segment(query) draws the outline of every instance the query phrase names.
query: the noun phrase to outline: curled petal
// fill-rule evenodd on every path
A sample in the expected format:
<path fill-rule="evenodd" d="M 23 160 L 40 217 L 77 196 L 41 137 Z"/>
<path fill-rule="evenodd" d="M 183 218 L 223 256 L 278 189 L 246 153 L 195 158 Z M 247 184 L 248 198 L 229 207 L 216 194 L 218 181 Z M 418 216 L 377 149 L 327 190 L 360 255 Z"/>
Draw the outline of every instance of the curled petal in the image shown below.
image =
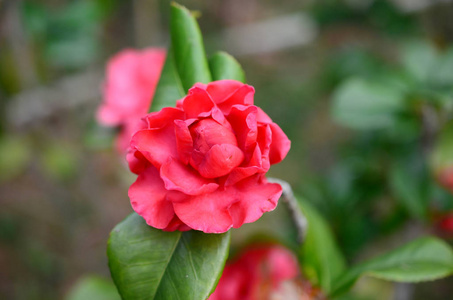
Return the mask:
<path fill-rule="evenodd" d="M 268 171 L 268 168 L 263 168 L 261 150 L 257 143 L 255 149 L 251 158 L 247 164 L 240 167 L 234 169 L 229 175 L 225 183 L 225 186 L 233 185 L 242 180 L 255 174 L 259 172 L 264 173 Z"/>
<path fill-rule="evenodd" d="M 151 166 L 150 162 L 138 151 L 134 150 L 136 149 L 129 148 L 127 154 L 126 159 L 128 163 L 129 167 L 132 173 L 139 174 Z"/>
<path fill-rule="evenodd" d="M 200 88 L 207 90 L 214 102 L 217 104 L 224 102 L 227 99 L 240 88 L 245 85 L 243 83 L 238 81 L 232 80 L 223 80 L 221 81 L 217 81 L 209 83 L 208 85 L 200 86 Z"/>
<path fill-rule="evenodd" d="M 258 127 L 257 147 L 258 146 L 259 147 L 261 152 L 261 156 L 259 159 L 258 165 L 262 168 L 263 172 L 267 172 L 269 170 L 270 166 L 270 160 L 269 158 L 271 146 L 273 141 L 273 137 L 271 127 L 270 125 L 262 125 Z M 258 156 L 254 159 L 258 160 Z"/>
<path fill-rule="evenodd" d="M 223 101 L 219 103 L 217 103 L 218 107 L 222 110 L 223 113 L 228 114 L 231 109 L 234 105 L 242 105 L 249 106 L 253 105 L 254 101 L 254 95 L 255 91 L 253 87 L 248 85 L 244 84 L 232 94 Z"/>
<path fill-rule="evenodd" d="M 198 87 L 194 87 L 189 90 L 189 94 L 183 99 L 182 106 L 184 111 L 187 119 L 194 118 L 198 117 L 201 113 L 208 112 L 215 106 L 210 96 L 206 91 Z"/>
<path fill-rule="evenodd" d="M 160 168 L 161 165 L 167 161 L 169 157 L 177 157 L 178 155 L 176 145 L 176 141 L 175 134 L 173 126 L 167 126 L 161 129 L 148 129 L 139 131 L 132 137 L 131 144 L 131 148 L 140 151 L 143 156 L 152 163 L 155 167 Z"/>
<path fill-rule="evenodd" d="M 248 178 L 233 186 L 241 196 L 241 201 L 233 204 L 229 209 L 231 215 L 233 219 L 233 228 L 238 228 L 244 224 L 253 222 L 260 218 L 264 212 L 272 211 L 276 206 L 279 199 L 282 193 L 282 189 L 280 185 L 275 183 L 268 183 L 265 179 L 264 175 L 260 174 L 257 174 Z"/>
<path fill-rule="evenodd" d="M 127 151 L 130 146 L 130 142 L 133 135 L 134 134 L 138 131 L 142 129 L 146 129 L 147 125 L 145 121 L 141 118 L 132 118 L 124 122 L 118 135 L 115 142 L 117 149 L 119 153 L 123 153 L 127 152 Z"/>
<path fill-rule="evenodd" d="M 231 125 L 235 133 L 237 138 L 238 146 L 247 154 L 251 153 L 256 142 L 258 132 L 257 129 L 257 123 L 256 119 L 257 113 L 257 106 L 251 106 L 235 105 L 231 110 L 227 118 Z"/>
<path fill-rule="evenodd" d="M 257 122 L 261 123 L 268 124 L 272 123 L 272 120 L 261 108 L 257 107 Z"/>
<path fill-rule="evenodd" d="M 214 178 L 223 176 L 228 174 L 235 168 L 240 165 L 244 158 L 243 152 L 237 147 L 233 145 L 229 144 L 222 144 L 218 145 L 215 145 L 208 151 L 204 157 L 204 159 L 198 167 L 199 174 L 206 178 Z"/>
<path fill-rule="evenodd" d="M 183 119 L 184 117 L 184 112 L 180 109 L 168 107 L 167 107 L 162 109 L 162 110 L 158 112 L 154 112 L 149 114 L 144 117 L 144 120 L 147 124 L 147 128 L 150 129 L 160 129 L 167 126 L 173 122 L 178 119 Z"/>
<path fill-rule="evenodd" d="M 193 148 L 193 140 L 191 134 L 187 125 L 185 121 L 179 120 L 174 120 L 175 126 L 176 145 L 180 160 L 185 164 L 189 162 Z"/>
<path fill-rule="evenodd" d="M 163 229 L 167 227 L 175 216 L 172 203 L 166 200 L 166 196 L 167 192 L 156 168 L 151 166 L 140 174 L 135 182 L 131 186 L 128 192 L 132 207 L 136 212 L 146 220 L 147 224 L 156 228 Z"/>
<path fill-rule="evenodd" d="M 166 163 L 161 166 L 160 173 L 161 177 L 165 184 L 165 188 L 168 190 L 173 190 L 182 192 L 188 195 L 197 195 L 205 193 L 210 193 L 214 191 L 218 188 L 218 184 L 211 180 L 201 177 L 194 169 L 189 166 L 184 165 L 177 160 L 170 158 Z"/>
<path fill-rule="evenodd" d="M 233 225 L 233 221 L 229 212 L 228 209 L 234 202 L 240 201 L 239 196 L 234 189 L 226 189 L 224 190 L 217 190 L 212 193 L 206 193 L 191 197 L 185 201 L 173 203 L 173 206 L 178 217 L 187 225 L 196 230 L 200 230 L 206 233 L 222 233 L 228 231 Z"/>
<path fill-rule="evenodd" d="M 291 142 L 286 135 L 278 125 L 274 123 L 270 123 L 270 127 L 272 131 L 272 142 L 270 146 L 270 150 L 269 155 L 270 164 L 274 164 L 278 163 L 284 159 L 289 151 L 291 146 Z"/>

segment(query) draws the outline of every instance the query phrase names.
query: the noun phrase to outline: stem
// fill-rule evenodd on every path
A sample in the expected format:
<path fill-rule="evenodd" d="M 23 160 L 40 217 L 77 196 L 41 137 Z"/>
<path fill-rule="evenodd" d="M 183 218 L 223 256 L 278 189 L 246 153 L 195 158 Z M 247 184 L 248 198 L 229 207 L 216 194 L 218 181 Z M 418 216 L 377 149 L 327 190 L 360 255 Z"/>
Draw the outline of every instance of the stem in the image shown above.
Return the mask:
<path fill-rule="evenodd" d="M 283 191 L 281 199 L 286 204 L 289 209 L 292 218 L 297 230 L 298 234 L 298 241 L 301 245 L 305 238 L 307 227 L 307 220 L 300 209 L 297 200 L 294 196 L 293 191 L 289 183 L 283 180 L 275 178 L 268 178 L 268 182 L 277 183 L 281 185 Z"/>

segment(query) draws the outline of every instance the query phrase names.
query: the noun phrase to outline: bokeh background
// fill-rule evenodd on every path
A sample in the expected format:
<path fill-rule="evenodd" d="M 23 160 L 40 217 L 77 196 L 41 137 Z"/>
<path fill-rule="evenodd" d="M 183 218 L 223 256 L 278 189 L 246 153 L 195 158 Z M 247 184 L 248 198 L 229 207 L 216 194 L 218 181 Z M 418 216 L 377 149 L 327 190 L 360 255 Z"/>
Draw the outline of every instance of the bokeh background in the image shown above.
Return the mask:
<path fill-rule="evenodd" d="M 249 83 L 256 88 L 255 103 L 262 107 L 292 140 L 292 149 L 285 161 L 271 169 L 270 175 L 288 181 L 296 192 L 315 204 L 329 222 L 348 261 L 352 263 L 382 252 L 413 238 L 428 233 L 451 239 L 452 235 L 438 229 L 438 220 L 453 208 L 453 197 L 437 184 L 429 166 L 429 157 L 439 129 L 450 116 L 438 107 L 447 107 L 453 100 L 453 4 L 447 0 L 246 0 L 180 0 L 181 4 L 200 12 L 199 21 L 208 55 L 218 50 L 225 50 L 235 56 L 244 68 Z M 105 64 L 112 55 L 125 48 L 167 47 L 169 0 L 122 0 L 0 0 L 0 299 L 63 299 L 79 279 L 90 273 L 109 278 L 106 254 L 106 244 L 110 230 L 130 212 L 127 190 L 134 178 L 112 145 L 116 131 L 98 126 L 93 118 L 100 101 Z M 415 285 L 394 284 L 376 280 L 362 279 L 347 299 L 446 299 L 453 294 L 453 279 Z M 402 85 L 407 102 L 403 108 L 385 104 L 354 113 L 349 110 L 364 98 L 391 99 L 399 97 Z M 340 98 L 353 99 L 345 104 Z"/>

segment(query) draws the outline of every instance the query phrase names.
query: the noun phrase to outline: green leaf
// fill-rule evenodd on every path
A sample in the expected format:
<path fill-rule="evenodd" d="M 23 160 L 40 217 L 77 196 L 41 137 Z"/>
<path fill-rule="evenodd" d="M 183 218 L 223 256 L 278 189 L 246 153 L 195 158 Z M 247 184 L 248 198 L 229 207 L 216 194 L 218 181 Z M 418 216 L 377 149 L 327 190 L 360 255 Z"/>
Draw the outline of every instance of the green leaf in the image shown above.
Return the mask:
<path fill-rule="evenodd" d="M 205 299 L 213 292 L 222 272 L 228 253 L 230 237 L 230 233 L 220 234 L 207 234 L 198 231 L 178 232 L 166 232 L 148 226 L 142 217 L 133 213 L 115 227 L 111 233 L 107 250 L 110 270 L 114 281 L 123 299 L 182 299 L 193 300 Z"/>
<path fill-rule="evenodd" d="M 207 83 L 212 81 L 211 76 L 206 58 L 203 42 L 200 30 L 196 21 L 188 9 L 175 3 L 172 3 L 171 12 L 171 24 L 170 28 L 172 45 L 174 53 L 175 65 L 181 80 L 185 92 L 197 82 Z"/>
<path fill-rule="evenodd" d="M 234 57 L 225 52 L 218 52 L 212 56 L 209 60 L 209 65 L 213 79 L 214 80 L 231 79 L 240 81 L 245 83 L 245 74 L 241 66 Z"/>
<path fill-rule="evenodd" d="M 323 291 L 327 293 L 331 290 L 336 278 L 345 271 L 345 261 L 335 241 L 332 233 L 327 223 L 317 211 L 306 201 L 298 198 L 299 204 L 307 220 L 308 226 L 304 242 L 300 250 L 300 254 L 301 264 L 304 272 L 309 278 L 312 283 L 317 284 L 321 287 Z"/>
<path fill-rule="evenodd" d="M 424 237 L 416 240 L 386 254 L 379 256 L 364 263 L 355 266 L 346 272 L 340 277 L 333 290 L 331 296 L 340 294 L 350 288 L 361 275 L 365 275 L 387 280 L 401 282 L 415 282 L 435 280 L 451 275 L 453 272 L 453 251 L 447 244 L 438 238 L 430 237 Z"/>
<path fill-rule="evenodd" d="M 439 61 L 437 65 L 429 78 L 429 82 L 434 86 L 439 87 L 450 87 L 453 83 L 453 49 L 450 49 L 442 55 L 439 59 Z"/>
<path fill-rule="evenodd" d="M 430 44 L 425 42 L 419 41 L 415 41 L 405 44 L 402 50 L 402 57 L 401 59 L 404 67 L 409 74 L 419 83 L 426 83 L 430 81 L 430 77 L 434 72 L 439 60 L 439 56 L 435 48 Z"/>
<path fill-rule="evenodd" d="M 87 276 L 78 281 L 65 298 L 67 300 L 89 300 L 93 299 L 100 300 L 122 300 L 115 286 L 111 281 L 97 276 L 91 275 L 92 276 Z"/>
<path fill-rule="evenodd" d="M 417 169 L 415 164 L 411 160 L 412 165 L 405 165 L 400 162 L 392 167 L 389 178 L 392 191 L 396 198 L 412 217 L 423 220 L 427 217 L 428 203 L 428 196 L 425 190 L 427 179 L 423 177 L 424 173 Z"/>
<path fill-rule="evenodd" d="M 358 78 L 353 78 L 348 80 L 337 89 L 333 96 L 333 117 L 339 123 L 345 126 L 356 129 L 377 129 L 392 128 L 397 122 L 397 114 L 403 111 L 405 107 L 404 93 L 399 85 L 388 82 L 373 82 Z"/>
<path fill-rule="evenodd" d="M 174 54 L 171 48 L 168 52 L 166 60 L 154 95 L 151 107 L 151 111 L 159 111 L 165 107 L 174 107 L 178 99 L 182 98 L 185 94 L 182 84 L 175 66 L 174 59 Z"/>

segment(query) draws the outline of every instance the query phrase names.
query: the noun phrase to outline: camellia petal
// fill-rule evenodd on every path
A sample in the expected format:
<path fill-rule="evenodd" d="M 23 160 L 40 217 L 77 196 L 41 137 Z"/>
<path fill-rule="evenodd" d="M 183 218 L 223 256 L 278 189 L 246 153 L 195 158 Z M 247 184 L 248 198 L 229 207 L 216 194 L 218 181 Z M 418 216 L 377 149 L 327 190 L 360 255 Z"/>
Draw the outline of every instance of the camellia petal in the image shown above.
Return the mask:
<path fill-rule="evenodd" d="M 214 145 L 221 144 L 229 144 L 237 146 L 237 141 L 236 137 L 232 131 L 212 119 L 203 119 L 194 124 L 190 127 L 190 131 L 194 142 L 194 149 L 199 151 L 204 154 L 208 152 Z"/>
<path fill-rule="evenodd" d="M 205 193 L 210 193 L 214 191 L 218 188 L 218 184 L 211 180 L 201 177 L 194 169 L 179 162 L 178 160 L 170 158 L 165 164 L 163 164 L 160 170 L 160 175 L 164 182 L 167 190 L 174 190 L 182 192 L 188 195 L 197 195 Z"/>
<path fill-rule="evenodd" d="M 257 107 L 257 121 L 261 123 L 268 124 L 273 123 L 272 120 L 261 108 Z"/>
<path fill-rule="evenodd" d="M 226 114 L 228 114 L 231 109 L 234 105 L 247 105 L 245 106 L 253 105 L 254 101 L 254 95 L 255 91 L 253 87 L 248 85 L 243 85 L 221 103 L 217 103 L 218 107 Z"/>
<path fill-rule="evenodd" d="M 282 193 L 282 189 L 280 185 L 275 183 L 267 183 L 263 175 L 257 174 L 240 182 L 234 186 L 240 195 L 242 200 L 233 204 L 229 210 L 234 222 L 234 228 L 238 228 L 244 224 L 253 222 L 260 218 L 264 212 L 272 211 L 276 206 L 279 199 Z"/>
<path fill-rule="evenodd" d="M 161 165 L 167 161 L 169 157 L 177 157 L 178 155 L 176 145 L 176 141 L 175 134 L 173 126 L 168 126 L 162 129 L 147 129 L 138 131 L 132 138 L 131 143 L 131 147 L 141 152 L 143 156 L 151 162 L 155 167 L 160 168 Z"/>
<path fill-rule="evenodd" d="M 237 147 L 233 145 L 229 144 L 216 144 L 205 154 L 204 159 L 198 167 L 199 174 L 206 178 L 214 178 L 223 176 L 228 174 L 235 168 L 240 165 L 244 158 L 243 152 Z"/>
<path fill-rule="evenodd" d="M 205 112 L 209 112 L 214 106 L 214 104 L 211 98 L 207 92 L 203 89 L 196 87 L 194 87 L 189 90 L 189 94 L 183 99 L 182 106 L 184 111 L 187 119 L 194 118 L 198 117 L 201 113 Z"/>
<path fill-rule="evenodd" d="M 275 164 L 281 162 L 286 156 L 289 151 L 291 146 L 291 142 L 281 128 L 275 123 L 271 123 L 270 125 L 272 132 L 272 141 L 270 150 L 269 155 L 269 159 L 271 164 Z"/>
<path fill-rule="evenodd" d="M 259 172 L 267 172 L 267 169 L 265 170 L 262 165 L 262 158 L 261 151 L 258 144 L 256 142 L 256 146 L 254 151 L 252 157 L 246 165 L 236 168 L 229 174 L 227 179 L 225 183 L 225 186 L 233 185 L 242 180 L 255 174 Z"/>
<path fill-rule="evenodd" d="M 145 158 L 141 152 L 137 151 L 134 149 L 129 148 L 127 154 L 126 159 L 128 163 L 129 167 L 132 173 L 139 174 L 144 171 L 149 167 L 151 166 L 150 162 Z"/>
<path fill-rule="evenodd" d="M 189 161 L 192 153 L 193 147 L 193 140 L 191 134 L 187 125 L 185 121 L 179 120 L 174 120 L 175 126 L 176 145 L 180 160 L 186 165 Z"/>
<path fill-rule="evenodd" d="M 231 125 L 236 135 L 237 139 L 238 145 L 246 154 L 246 155 L 250 155 L 254 148 L 257 138 L 258 131 L 257 130 L 257 124 L 256 120 L 257 108 L 256 106 L 251 106 L 235 105 L 231 110 L 227 118 Z"/>
<path fill-rule="evenodd" d="M 166 200 L 167 189 L 166 191 L 163 181 L 159 178 L 159 174 L 156 168 L 150 167 L 144 171 L 141 172 L 137 179 L 131 186 L 128 193 L 131 203 L 133 209 L 146 220 L 147 224 L 156 228 L 162 229 L 166 228 L 175 216 L 172 203 Z"/>
<path fill-rule="evenodd" d="M 160 129 L 167 126 L 171 124 L 174 120 L 183 119 L 184 115 L 184 113 L 181 109 L 167 107 L 162 109 L 162 110 L 158 112 L 154 112 L 149 114 L 144 117 L 144 121 L 145 121 L 148 127 L 146 128 L 151 129 Z"/>
<path fill-rule="evenodd" d="M 217 190 L 212 193 L 207 193 L 192 197 L 185 201 L 178 202 L 173 204 L 175 212 L 180 219 L 191 228 L 202 231 L 206 233 L 220 233 L 228 231 L 233 225 L 233 221 L 228 209 L 233 203 L 241 200 L 235 189 L 231 188 L 229 188 L 222 190 Z"/>
<path fill-rule="evenodd" d="M 216 81 L 211 83 L 207 85 L 201 86 L 200 87 L 205 89 L 209 94 L 215 103 L 218 104 L 223 102 L 227 99 L 233 94 L 240 88 L 245 85 L 244 84 L 238 81 L 232 80 L 224 80 L 220 81 Z"/>

